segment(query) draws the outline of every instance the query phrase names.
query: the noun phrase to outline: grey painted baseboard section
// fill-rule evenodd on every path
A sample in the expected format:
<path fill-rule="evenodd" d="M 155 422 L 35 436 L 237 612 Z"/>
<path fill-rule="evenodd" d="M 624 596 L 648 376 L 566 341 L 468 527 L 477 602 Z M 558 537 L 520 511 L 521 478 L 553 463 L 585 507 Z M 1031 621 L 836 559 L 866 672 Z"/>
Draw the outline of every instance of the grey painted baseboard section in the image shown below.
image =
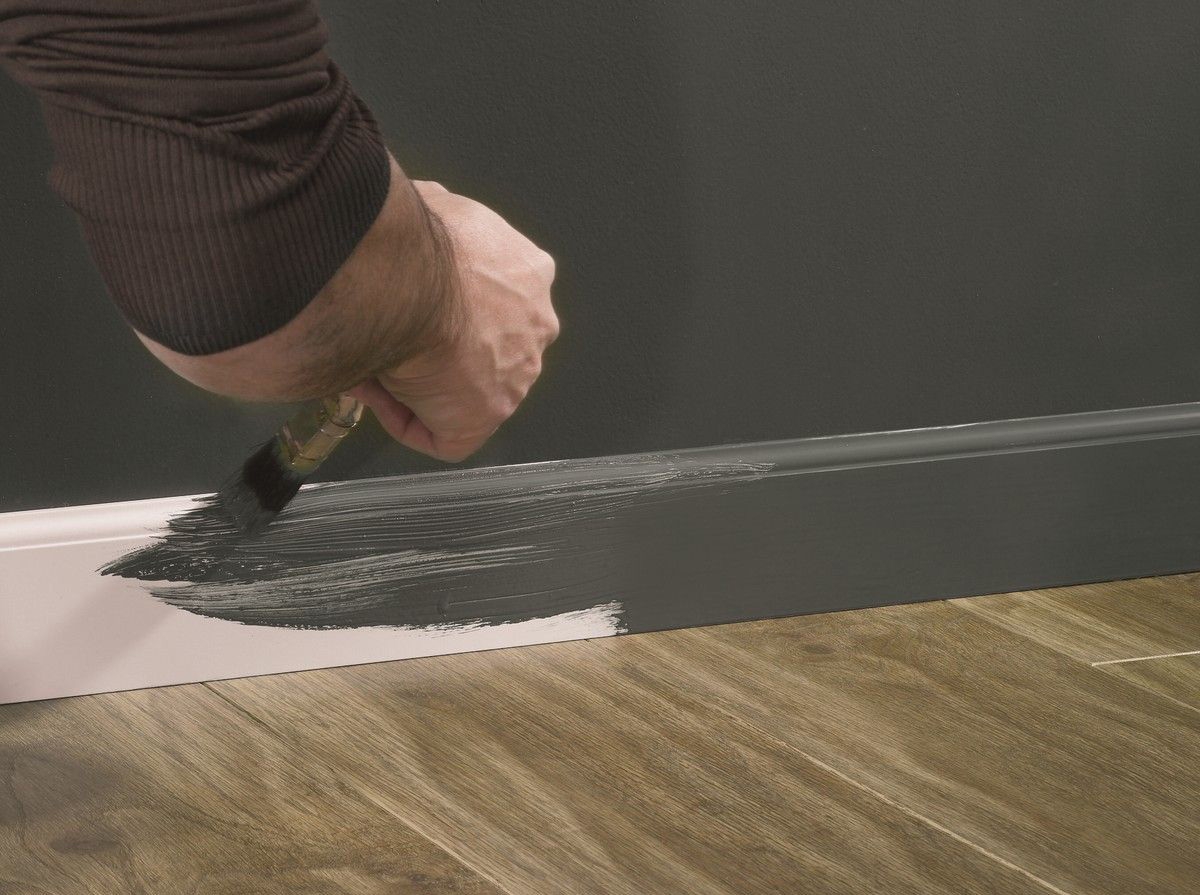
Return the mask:
<path fill-rule="evenodd" d="M 1183 404 L 980 423 L 949 427 L 769 443 L 684 452 L 691 457 L 774 463 L 771 475 L 742 489 L 706 497 L 705 514 L 682 514 L 661 568 L 644 579 L 647 587 L 626 603 L 626 625 L 633 632 L 1183 572 L 1200 568 L 1200 404 Z"/>
<path fill-rule="evenodd" d="M 262 536 L 246 540 L 211 505 L 210 495 L 0 514 L 0 640 L 19 646 L 0 656 L 0 702 L 26 700 L 836 610 L 1200 569 L 1200 526 L 1194 473 L 1200 450 L 1200 404 L 622 456 L 347 481 L 307 487 Z"/>
<path fill-rule="evenodd" d="M 263 537 L 246 542 L 206 505 L 174 518 L 165 540 L 122 558 L 104 571 L 153 583 L 153 595 L 188 612 L 254 625 L 329 628 L 503 624 L 605 606 L 619 606 L 622 630 L 637 632 L 1178 572 L 1200 568 L 1195 462 L 1200 455 L 1200 403 L 812 439 L 793 440 L 343 482 L 306 489 Z"/>

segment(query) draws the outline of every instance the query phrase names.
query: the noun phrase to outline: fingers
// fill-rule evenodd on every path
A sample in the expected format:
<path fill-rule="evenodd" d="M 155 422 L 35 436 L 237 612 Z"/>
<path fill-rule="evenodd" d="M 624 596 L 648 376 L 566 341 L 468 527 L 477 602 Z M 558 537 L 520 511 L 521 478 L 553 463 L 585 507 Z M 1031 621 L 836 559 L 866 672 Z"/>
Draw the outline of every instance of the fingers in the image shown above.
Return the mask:
<path fill-rule="evenodd" d="M 377 379 L 370 379 L 359 384 L 347 392 L 372 410 L 381 426 L 397 442 L 410 449 L 445 462 L 456 463 L 463 461 L 478 450 L 487 440 L 490 434 L 481 437 L 449 438 L 437 436 L 423 423 L 409 407 L 391 395 Z"/>
<path fill-rule="evenodd" d="M 451 440 L 434 438 L 431 442 L 428 451 L 421 451 L 447 463 L 458 463 L 465 460 L 477 451 L 487 441 L 487 437 L 477 438 L 462 440 Z"/>
<path fill-rule="evenodd" d="M 381 426 L 395 440 L 406 447 L 436 457 L 432 450 L 433 438 L 427 427 L 418 419 L 411 409 L 396 399 L 375 379 L 369 379 L 351 389 L 347 392 L 356 398 L 372 410 Z"/>
<path fill-rule="evenodd" d="M 404 443 L 416 418 L 412 411 L 388 393 L 376 379 L 369 379 L 350 389 L 348 393 L 370 408 L 385 431 L 399 442 Z"/>
<path fill-rule="evenodd" d="M 356 391 L 393 438 L 406 447 L 445 461 L 458 462 L 473 454 L 520 405 L 541 372 L 541 356 L 560 333 L 551 293 L 556 271 L 554 258 L 512 227 L 496 211 L 431 181 L 412 181 L 414 187 L 456 243 L 455 261 L 460 272 L 462 326 L 439 348 L 411 358 L 361 384 Z"/>

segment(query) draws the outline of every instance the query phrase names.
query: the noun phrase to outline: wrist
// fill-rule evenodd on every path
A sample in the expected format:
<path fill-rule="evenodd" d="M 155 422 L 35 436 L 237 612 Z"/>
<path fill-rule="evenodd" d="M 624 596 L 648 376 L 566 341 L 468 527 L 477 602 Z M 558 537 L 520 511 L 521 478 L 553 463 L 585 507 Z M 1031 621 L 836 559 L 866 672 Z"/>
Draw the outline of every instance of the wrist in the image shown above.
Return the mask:
<path fill-rule="evenodd" d="M 400 329 L 405 333 L 386 361 L 379 363 L 372 372 L 393 368 L 414 357 L 431 353 L 455 342 L 466 324 L 466 308 L 456 246 L 453 237 L 440 216 L 424 200 L 410 180 L 404 182 L 413 203 L 411 212 L 405 219 L 418 222 L 409 232 L 397 240 L 397 244 L 405 247 L 404 257 L 396 276 L 407 281 L 401 306 L 408 309 Z"/>
<path fill-rule="evenodd" d="M 391 179 L 385 204 L 367 233 L 327 284 L 299 314 L 281 328 L 253 342 L 211 355 L 182 355 L 138 333 L 147 348 L 178 375 L 207 390 L 233 397 L 257 401 L 295 401 L 343 391 L 383 370 L 452 342 L 463 324 L 463 301 L 452 236 L 390 156 Z"/>

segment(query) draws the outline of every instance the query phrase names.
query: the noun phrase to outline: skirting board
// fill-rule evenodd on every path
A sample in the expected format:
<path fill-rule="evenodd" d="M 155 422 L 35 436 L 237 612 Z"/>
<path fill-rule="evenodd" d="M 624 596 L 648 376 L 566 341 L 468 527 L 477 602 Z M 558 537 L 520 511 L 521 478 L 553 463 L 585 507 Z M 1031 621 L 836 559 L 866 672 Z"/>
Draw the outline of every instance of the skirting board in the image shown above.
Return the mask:
<path fill-rule="evenodd" d="M 1199 403 L 982 423 L 374 479 L 308 487 L 263 536 L 250 542 L 222 532 L 204 503 L 188 497 L 0 514 L 0 703 L 539 643 L 1194 570 L 1200 568 Z"/>

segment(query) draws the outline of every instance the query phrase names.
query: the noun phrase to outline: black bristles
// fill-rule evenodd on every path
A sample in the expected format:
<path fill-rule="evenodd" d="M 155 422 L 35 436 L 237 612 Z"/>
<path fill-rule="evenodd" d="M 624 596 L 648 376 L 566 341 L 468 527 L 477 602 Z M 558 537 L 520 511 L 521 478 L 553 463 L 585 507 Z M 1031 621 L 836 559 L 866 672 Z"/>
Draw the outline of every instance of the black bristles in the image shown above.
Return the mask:
<path fill-rule="evenodd" d="M 295 496 L 306 477 L 295 472 L 284 458 L 278 438 L 273 438 L 256 451 L 245 463 L 240 474 L 225 484 L 217 494 L 216 504 L 243 533 L 250 535 L 259 533 Z"/>

